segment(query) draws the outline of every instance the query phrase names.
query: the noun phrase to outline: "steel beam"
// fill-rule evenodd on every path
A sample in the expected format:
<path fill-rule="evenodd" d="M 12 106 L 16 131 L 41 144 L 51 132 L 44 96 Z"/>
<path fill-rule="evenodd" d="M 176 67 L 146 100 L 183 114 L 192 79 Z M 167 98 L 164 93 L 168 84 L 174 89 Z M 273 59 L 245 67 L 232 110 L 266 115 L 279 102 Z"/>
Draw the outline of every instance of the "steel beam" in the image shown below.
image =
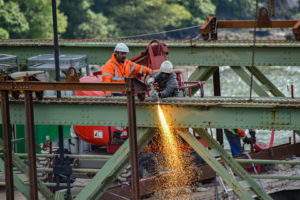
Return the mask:
<path fill-rule="evenodd" d="M 130 148 L 130 163 L 131 167 L 132 187 L 132 191 L 133 191 L 132 195 L 132 199 L 135 200 L 139 200 L 140 198 L 139 193 L 139 182 L 138 165 L 138 161 L 137 136 L 136 117 L 135 96 L 133 80 L 133 79 L 127 79 L 127 89 L 126 93 L 127 99 L 128 121 L 128 129 Z"/>
<path fill-rule="evenodd" d="M 75 198 L 77 200 L 88 200 L 99 199 L 110 185 L 127 166 L 129 162 L 129 141 L 127 140 L 118 150 L 113 156 L 101 169 L 87 185 Z M 141 151 L 144 147 L 151 140 L 155 133 L 154 129 L 145 129 L 139 128 L 137 133 L 137 137 L 138 151 Z"/>
<path fill-rule="evenodd" d="M 18 175 L 14 174 L 13 178 L 14 182 L 14 185 L 18 191 L 22 193 L 28 200 L 29 198 L 29 187 L 20 179 Z M 1 158 L 0 160 L 0 169 L 3 173 L 5 170 L 4 168 L 5 164 L 4 162 Z M 5 182 L 5 187 L 7 187 L 8 182 Z"/>
<path fill-rule="evenodd" d="M 29 178 L 28 176 L 29 174 L 27 165 L 18 157 L 13 154 L 12 153 L 13 163 L 18 169 L 19 170 Z M 53 194 L 41 180 L 37 179 L 37 185 L 40 192 L 47 200 L 52 200 L 54 196 Z"/>
<path fill-rule="evenodd" d="M 14 198 L 14 189 L 13 176 L 13 172 L 12 157 L 11 136 L 11 132 L 10 115 L 9 106 L 8 95 L 8 91 L 3 90 L 2 92 L 1 90 L 1 115 L 2 121 L 3 127 L 2 125 L 3 139 L 3 145 L 5 165 L 5 180 L 7 184 L 6 187 L 6 199 L 9 200 L 13 200 Z"/>
<path fill-rule="evenodd" d="M 170 120 L 170 124 L 175 127 L 187 127 L 204 128 L 208 127 L 217 128 L 227 128 L 231 129 L 237 127 L 245 129 L 251 128 L 256 129 L 300 130 L 300 100 L 288 98 L 253 98 L 251 102 L 246 98 L 231 98 L 219 97 L 217 98 L 170 98 L 165 100 L 161 100 L 160 103 L 164 107 L 165 113 Z M 46 99 L 45 100 L 34 104 L 34 123 L 37 125 L 75 125 L 126 126 L 128 125 L 126 101 L 125 97 L 121 98 L 70 98 L 73 100 L 64 101 L 64 99 L 54 103 L 52 98 Z M 147 99 L 143 102 L 136 102 L 137 127 L 159 127 L 159 122 L 155 114 L 156 112 L 157 102 L 152 99 Z M 11 101 L 10 106 L 12 124 L 25 124 L 25 110 L 23 104 L 17 101 Z"/>
<path fill-rule="evenodd" d="M 208 80 L 211 75 L 219 68 L 217 67 L 200 66 L 198 66 L 193 73 L 189 76 L 188 81 L 204 81 Z M 194 95 L 199 89 L 198 87 L 194 87 L 193 89 L 192 87 L 192 95 Z"/>
<path fill-rule="evenodd" d="M 251 78 L 242 67 L 236 66 L 231 66 L 231 69 L 239 76 L 240 76 L 241 79 L 249 86 L 251 85 L 250 80 L 251 82 Z M 258 83 L 254 80 L 253 79 L 253 84 L 252 86 L 254 91 L 255 91 L 258 96 L 264 97 L 268 97 L 269 95 L 265 92 L 263 88 L 260 87 Z"/>
<path fill-rule="evenodd" d="M 253 199 L 251 195 L 244 189 L 236 179 L 234 179 L 232 175 L 230 175 L 223 165 L 220 164 L 210 153 L 196 138 L 186 131 L 184 131 L 178 130 L 177 133 L 192 147 L 201 157 L 203 159 L 223 178 L 226 182 L 235 192 L 241 199 Z"/>
<path fill-rule="evenodd" d="M 198 40 L 174 41 L 161 41 L 167 44 L 169 51 L 168 59 L 170 59 L 174 65 L 191 66 L 251 66 L 251 56 L 253 41 L 210 41 L 210 42 Z M 300 43 L 295 41 L 256 41 L 255 61 L 254 66 L 300 66 L 300 57 L 298 56 L 300 52 Z M 60 52 L 63 54 L 81 54 L 83 53 L 89 56 L 89 60 L 91 64 L 105 64 L 110 57 L 117 42 L 121 42 L 116 40 L 112 41 L 98 40 L 60 40 Z M 21 63 L 25 65 L 25 60 L 30 57 L 42 54 L 53 54 L 53 40 L 0 40 L 0 52 L 5 52 L 9 54 L 17 55 L 20 59 Z M 129 58 L 132 57 L 145 50 L 150 41 L 133 40 L 123 41 L 129 46 L 130 50 Z"/>
<path fill-rule="evenodd" d="M 32 92 L 28 91 L 25 91 L 25 100 L 24 98 L 25 103 L 26 125 L 26 150 L 29 156 L 28 157 L 29 174 L 30 192 L 30 199 L 34 200 L 38 200 L 37 183 L 36 162 L 36 153 L 35 149 L 36 149 L 35 143 L 34 126 L 34 116 L 33 107 Z"/>
<path fill-rule="evenodd" d="M 220 77 L 219 66 L 214 73 L 213 76 L 213 82 L 214 92 L 214 96 L 221 96 L 221 92 Z M 216 129 L 216 137 L 218 142 L 222 145 L 223 143 L 223 129 Z"/>
<path fill-rule="evenodd" d="M 235 174 L 241 178 L 243 180 L 247 182 L 253 192 L 261 199 L 267 199 L 271 200 L 272 199 L 251 177 L 245 170 L 242 166 L 237 163 L 233 158 L 229 156 L 225 150 L 212 138 L 206 130 L 202 129 L 194 129 L 197 133 L 205 142 L 209 147 L 216 150 L 220 155 L 223 161 L 233 170 Z M 198 141 L 196 138 L 188 133 L 187 134 L 186 132 L 185 137 L 193 138 L 194 141 Z M 216 172 L 220 175 L 221 175 L 218 171 Z M 199 153 L 198 150 L 197 153 Z"/>
<path fill-rule="evenodd" d="M 17 156 L 13 153 L 12 154 L 12 161 L 13 163 L 18 169 L 20 171 L 28 177 L 28 168 L 26 164 Z M 38 188 L 42 195 L 48 200 L 54 199 L 53 198 L 53 193 L 45 186 L 43 182 L 38 179 L 37 180 Z M 14 183 L 17 188 L 21 188 L 21 193 L 27 192 L 26 193 L 28 197 L 30 196 L 29 192 L 29 188 L 28 187 L 28 192 L 23 186 L 28 184 L 26 183 L 25 183 L 21 180 L 19 178 L 19 180 L 14 177 L 14 181 L 18 181 Z M 2 139 L 0 139 L 0 149 L 2 146 Z M 19 182 L 21 181 L 22 183 Z M 17 186 L 20 185 L 22 186 Z"/>
<path fill-rule="evenodd" d="M 268 90 L 269 91 L 275 96 L 278 97 L 285 97 L 283 93 L 279 90 L 277 88 L 261 71 L 256 67 L 254 66 L 252 67 L 246 67 L 246 68 L 250 73 L 252 72 L 253 74 Z"/>

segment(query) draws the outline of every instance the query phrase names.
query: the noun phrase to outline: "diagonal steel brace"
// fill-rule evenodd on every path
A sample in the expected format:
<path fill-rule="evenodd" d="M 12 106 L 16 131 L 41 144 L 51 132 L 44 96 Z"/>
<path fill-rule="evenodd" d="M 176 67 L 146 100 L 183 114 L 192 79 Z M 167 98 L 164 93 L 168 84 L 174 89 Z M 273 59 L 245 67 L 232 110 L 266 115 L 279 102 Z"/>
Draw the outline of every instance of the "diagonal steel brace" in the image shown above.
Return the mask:
<path fill-rule="evenodd" d="M 99 199 L 103 195 L 106 190 L 128 165 L 129 161 L 130 150 L 129 145 L 129 140 L 126 141 L 118 150 L 109 161 L 105 163 L 105 164 L 101 169 L 87 185 L 77 196 L 74 200 L 90 200 Z M 138 128 L 137 133 L 137 143 L 139 152 L 144 148 L 153 137 L 156 132 L 155 129 L 147 128 Z"/>
<path fill-rule="evenodd" d="M 209 134 L 206 130 L 202 129 L 194 129 L 197 134 L 202 138 L 207 145 L 218 152 L 219 152 L 221 157 L 224 161 L 234 172 L 234 173 L 238 176 L 243 180 L 247 182 L 250 187 L 251 190 L 261 199 L 271 200 L 272 199 L 258 184 L 254 179 L 252 179 L 250 175 L 246 172 L 244 168 L 242 168 L 240 164 L 239 164 L 230 156 L 227 153 Z M 233 188 L 234 190 L 237 188 Z"/>

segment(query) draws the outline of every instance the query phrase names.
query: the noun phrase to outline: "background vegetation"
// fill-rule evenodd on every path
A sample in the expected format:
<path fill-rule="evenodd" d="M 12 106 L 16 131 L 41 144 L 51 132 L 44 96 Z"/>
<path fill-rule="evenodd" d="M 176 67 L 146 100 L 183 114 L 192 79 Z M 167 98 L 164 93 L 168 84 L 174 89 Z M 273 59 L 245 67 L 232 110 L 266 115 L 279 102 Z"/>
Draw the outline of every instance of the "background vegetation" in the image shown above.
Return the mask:
<path fill-rule="evenodd" d="M 58 8 L 58 30 L 60 34 L 60 38 L 68 39 L 109 38 L 121 38 L 125 37 L 166 31 L 188 27 L 195 27 L 187 29 L 159 34 L 154 37 L 159 38 L 183 39 L 196 37 L 199 33 L 199 26 L 211 15 L 215 15 L 220 19 L 253 19 L 255 10 L 255 0 L 57 0 Z M 0 0 L 0 39 L 17 38 L 53 38 L 52 21 L 51 0 Z M 276 17 L 283 19 L 290 19 L 298 17 L 299 8 L 295 0 L 275 0 L 276 4 Z M 147 39 L 147 35 L 137 37 L 128 37 Z M 260 0 L 260 5 L 266 4 L 266 0 Z"/>

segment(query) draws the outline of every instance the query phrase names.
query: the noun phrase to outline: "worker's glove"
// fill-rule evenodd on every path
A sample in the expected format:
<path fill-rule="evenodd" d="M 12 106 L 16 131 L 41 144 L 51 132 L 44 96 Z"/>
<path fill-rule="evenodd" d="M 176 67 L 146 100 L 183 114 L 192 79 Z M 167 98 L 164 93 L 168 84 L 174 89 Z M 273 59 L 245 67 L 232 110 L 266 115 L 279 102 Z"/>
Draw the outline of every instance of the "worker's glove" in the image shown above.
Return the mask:
<path fill-rule="evenodd" d="M 154 84 L 155 80 L 153 77 L 151 77 L 147 80 L 147 84 L 150 86 Z"/>
<path fill-rule="evenodd" d="M 155 89 L 151 89 L 149 92 L 149 96 L 155 98 L 159 98 L 159 94 L 158 93 Z"/>
<path fill-rule="evenodd" d="M 246 137 L 243 138 L 243 142 L 247 144 L 251 144 L 252 139 L 246 136 Z"/>

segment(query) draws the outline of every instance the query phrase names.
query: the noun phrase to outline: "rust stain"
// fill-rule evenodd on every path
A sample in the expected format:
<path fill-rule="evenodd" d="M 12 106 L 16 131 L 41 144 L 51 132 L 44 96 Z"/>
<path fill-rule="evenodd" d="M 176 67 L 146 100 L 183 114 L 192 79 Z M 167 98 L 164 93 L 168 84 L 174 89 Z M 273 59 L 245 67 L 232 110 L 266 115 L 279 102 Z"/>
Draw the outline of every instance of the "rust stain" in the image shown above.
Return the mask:
<path fill-rule="evenodd" d="M 276 111 L 272 111 L 272 120 L 273 124 L 276 124 Z"/>

